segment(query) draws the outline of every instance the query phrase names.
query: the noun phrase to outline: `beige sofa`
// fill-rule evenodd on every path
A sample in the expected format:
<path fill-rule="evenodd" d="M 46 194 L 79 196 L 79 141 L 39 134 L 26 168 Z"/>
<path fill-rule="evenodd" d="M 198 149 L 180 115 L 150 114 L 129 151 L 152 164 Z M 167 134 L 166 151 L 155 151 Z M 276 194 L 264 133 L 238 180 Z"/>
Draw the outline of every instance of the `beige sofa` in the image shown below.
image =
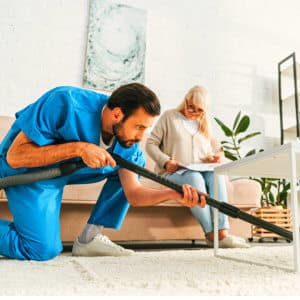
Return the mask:
<path fill-rule="evenodd" d="M 147 241 L 170 240 L 195 240 L 204 238 L 202 230 L 188 208 L 180 206 L 174 201 L 168 201 L 157 206 L 149 207 L 130 207 L 121 230 L 105 229 L 105 233 L 114 241 Z M 61 214 L 61 237 L 63 242 L 71 242 L 78 235 L 85 224 L 101 189 L 103 182 L 102 183 L 66 186 L 63 196 Z M 261 192 L 260 185 L 255 181 L 247 179 L 239 179 L 232 181 L 228 181 L 227 188 L 230 203 L 246 211 L 251 208 L 259 206 Z M 251 237 L 251 225 L 238 219 L 234 219 L 230 218 L 231 229 L 231 233 L 246 237 Z M 4 190 L 0 190 L 0 218 L 5 219 L 12 219 L 8 208 Z M 6 133 L 14 119 L 12 117 L 0 116 L 0 142 Z M 160 189 L 164 187 L 152 181 L 142 178 L 143 184 L 152 187 Z M 154 165 L 150 158 L 147 158 L 147 168 L 153 170 Z"/>

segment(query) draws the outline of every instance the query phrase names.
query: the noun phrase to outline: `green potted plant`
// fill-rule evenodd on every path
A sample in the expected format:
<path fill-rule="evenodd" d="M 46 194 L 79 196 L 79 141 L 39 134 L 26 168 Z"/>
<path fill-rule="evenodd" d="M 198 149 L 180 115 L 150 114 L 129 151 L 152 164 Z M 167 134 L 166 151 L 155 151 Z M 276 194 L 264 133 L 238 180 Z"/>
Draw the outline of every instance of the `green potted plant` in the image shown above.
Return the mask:
<path fill-rule="evenodd" d="M 250 177 L 250 178 L 260 183 L 262 191 L 261 198 L 261 207 L 252 211 L 255 216 L 282 227 L 288 230 L 291 230 L 291 218 L 290 209 L 287 209 L 287 199 L 291 184 L 284 179 L 266 178 L 254 178 Z M 246 115 L 242 115 L 240 111 L 234 119 L 233 125 L 231 128 L 217 118 L 215 120 L 222 130 L 228 139 L 221 142 L 224 150 L 225 157 L 233 161 L 255 154 L 258 151 L 254 149 L 248 151 L 243 157 L 241 153 L 242 143 L 262 133 L 259 132 L 247 133 L 250 123 L 250 118 Z M 274 234 L 256 226 L 252 226 L 252 236 L 249 241 L 253 240 L 253 236 L 260 237 L 259 241 L 266 237 L 272 237 L 275 242 L 278 238 L 278 236 Z M 264 151 L 262 148 L 259 152 Z"/>
<path fill-rule="evenodd" d="M 250 125 L 250 117 L 247 115 L 242 115 L 240 110 L 236 116 L 235 116 L 233 124 L 231 128 L 223 122 L 217 118 L 214 118 L 215 120 L 222 130 L 224 134 L 228 139 L 221 141 L 222 146 L 224 150 L 225 157 L 232 161 L 237 160 L 254 154 L 258 151 L 256 149 L 252 149 L 244 155 L 241 154 L 242 145 L 246 141 L 256 136 L 261 134 L 261 132 L 246 133 Z M 287 201 L 288 193 L 290 189 L 290 183 L 284 179 L 264 178 L 254 178 L 250 178 L 260 183 L 262 189 L 261 202 L 261 207 L 274 206 L 281 206 L 285 209 L 287 206 Z M 262 148 L 258 152 L 264 151 Z"/>
<path fill-rule="evenodd" d="M 288 195 L 290 188 L 290 182 L 286 181 L 285 179 L 269 178 L 253 178 L 251 179 L 255 180 L 260 183 L 262 189 L 261 202 L 261 206 L 263 207 L 274 206 L 280 206 L 284 208 L 287 208 L 287 201 Z"/>
<path fill-rule="evenodd" d="M 237 160 L 242 158 L 241 149 L 241 144 L 250 139 L 262 133 L 261 132 L 245 133 L 248 129 L 250 124 L 250 119 L 248 115 L 241 116 L 241 110 L 236 116 L 234 120 L 232 128 L 230 128 L 217 118 L 214 118 L 218 125 L 220 126 L 226 137 L 231 138 L 228 140 L 221 141 L 222 146 L 224 150 L 225 157 L 231 160 Z M 245 154 L 244 157 L 249 156 L 256 153 L 256 149 L 252 149 Z"/>

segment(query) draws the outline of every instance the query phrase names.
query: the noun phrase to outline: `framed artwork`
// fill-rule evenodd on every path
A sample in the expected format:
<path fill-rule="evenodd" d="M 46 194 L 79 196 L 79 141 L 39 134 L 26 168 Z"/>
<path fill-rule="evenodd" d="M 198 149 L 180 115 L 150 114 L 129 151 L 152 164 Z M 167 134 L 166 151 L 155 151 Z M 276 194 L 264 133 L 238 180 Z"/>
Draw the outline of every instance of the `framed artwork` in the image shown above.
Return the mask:
<path fill-rule="evenodd" d="M 89 88 L 109 91 L 113 90 L 121 85 L 132 82 L 144 83 L 145 69 L 146 31 L 146 11 L 107 0 L 90 0 L 88 36 L 85 66 L 83 80 L 83 86 Z"/>

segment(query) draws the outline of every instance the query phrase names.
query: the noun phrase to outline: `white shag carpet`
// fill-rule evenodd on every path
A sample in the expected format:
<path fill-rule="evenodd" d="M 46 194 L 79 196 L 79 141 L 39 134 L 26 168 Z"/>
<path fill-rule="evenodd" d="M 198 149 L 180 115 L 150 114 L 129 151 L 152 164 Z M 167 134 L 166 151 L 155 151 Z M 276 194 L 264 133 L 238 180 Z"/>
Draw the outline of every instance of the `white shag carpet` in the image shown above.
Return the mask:
<path fill-rule="evenodd" d="M 12 260 L 0 257 L 0 268 L 1 272 L 0 285 L 0 292 L 1 296 L 18 295 L 77 295 L 100 296 L 128 295 L 182 296 L 217 295 L 224 296 L 247 295 L 251 296 L 270 295 L 281 296 L 285 295 L 294 296 L 300 295 L 300 274 L 296 274 L 290 271 L 293 266 L 293 250 L 291 245 L 274 247 L 262 246 L 255 246 L 248 249 L 220 249 L 220 257 L 213 257 L 213 249 L 154 251 L 137 251 L 135 256 L 118 258 L 114 257 L 72 257 L 70 253 L 65 253 L 54 259 L 46 262 L 24 261 Z"/>

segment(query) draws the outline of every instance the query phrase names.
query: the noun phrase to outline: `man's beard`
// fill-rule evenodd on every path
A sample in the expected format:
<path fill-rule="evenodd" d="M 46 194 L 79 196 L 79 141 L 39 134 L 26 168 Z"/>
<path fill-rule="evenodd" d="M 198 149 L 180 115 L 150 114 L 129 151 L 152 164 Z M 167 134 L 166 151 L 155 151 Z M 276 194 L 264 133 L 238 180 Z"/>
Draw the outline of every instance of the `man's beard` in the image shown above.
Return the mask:
<path fill-rule="evenodd" d="M 114 136 L 115 136 L 120 145 L 126 148 L 128 148 L 132 146 L 135 143 L 139 142 L 140 140 L 133 139 L 125 140 L 120 133 L 121 129 L 122 131 L 123 126 L 122 122 L 120 122 L 118 123 L 113 125 L 112 127 Z"/>

